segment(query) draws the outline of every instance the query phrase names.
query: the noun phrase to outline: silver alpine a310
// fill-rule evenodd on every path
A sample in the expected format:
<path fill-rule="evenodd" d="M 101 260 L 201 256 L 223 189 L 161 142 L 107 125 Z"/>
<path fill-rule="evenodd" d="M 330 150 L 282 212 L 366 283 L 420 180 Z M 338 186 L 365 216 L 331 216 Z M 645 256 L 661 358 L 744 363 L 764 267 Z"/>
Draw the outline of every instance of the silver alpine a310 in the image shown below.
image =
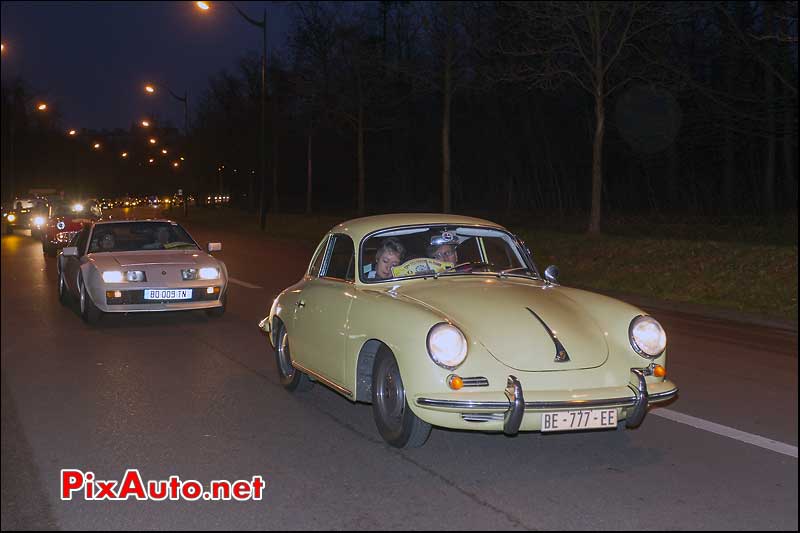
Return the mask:
<path fill-rule="evenodd" d="M 57 259 L 59 300 L 66 304 L 70 298 L 76 298 L 80 305 L 81 318 L 90 324 L 98 321 L 104 313 L 121 313 L 204 309 L 211 316 L 221 316 L 225 311 L 227 292 L 227 271 L 223 262 L 213 257 L 210 252 L 222 250 L 221 243 L 208 243 L 205 252 L 178 223 L 167 220 L 99 221 L 85 226 L 59 254 Z"/>

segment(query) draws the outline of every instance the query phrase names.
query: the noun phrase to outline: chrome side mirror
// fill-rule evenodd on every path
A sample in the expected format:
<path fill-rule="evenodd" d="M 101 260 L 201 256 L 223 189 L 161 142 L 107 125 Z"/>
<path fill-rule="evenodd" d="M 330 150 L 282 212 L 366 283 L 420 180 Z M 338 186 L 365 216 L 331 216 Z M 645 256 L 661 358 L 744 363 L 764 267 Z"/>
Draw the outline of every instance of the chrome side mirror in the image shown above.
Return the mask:
<path fill-rule="evenodd" d="M 222 244 L 218 242 L 209 242 L 207 245 L 207 249 L 209 253 L 222 250 Z"/>
<path fill-rule="evenodd" d="M 69 247 L 64 247 L 62 250 L 62 255 L 66 257 L 77 257 L 78 255 L 78 248 L 73 246 Z"/>
<path fill-rule="evenodd" d="M 549 265 L 545 270 L 544 275 L 545 279 L 551 284 L 558 285 L 559 268 L 554 265 Z"/>

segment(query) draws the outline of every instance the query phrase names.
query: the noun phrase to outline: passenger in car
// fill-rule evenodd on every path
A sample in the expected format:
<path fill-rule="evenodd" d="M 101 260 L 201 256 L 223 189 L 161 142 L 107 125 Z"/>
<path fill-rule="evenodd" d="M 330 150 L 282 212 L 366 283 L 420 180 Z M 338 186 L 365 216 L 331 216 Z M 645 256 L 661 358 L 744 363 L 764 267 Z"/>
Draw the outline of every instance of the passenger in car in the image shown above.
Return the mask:
<path fill-rule="evenodd" d="M 99 247 L 101 251 L 112 251 L 115 247 L 115 238 L 113 233 L 109 232 L 104 234 L 99 240 Z"/>
<path fill-rule="evenodd" d="M 169 229 L 165 226 L 159 226 L 156 231 L 154 235 L 154 242 L 144 245 L 141 249 L 164 249 L 166 244 L 168 244 L 170 239 L 170 234 Z"/>
<path fill-rule="evenodd" d="M 435 245 L 428 246 L 427 250 L 428 256 L 439 261 L 454 263 L 454 264 L 458 263 L 458 257 L 455 244 L 447 244 Z"/>
<path fill-rule="evenodd" d="M 375 267 L 367 275 L 367 279 L 388 279 L 393 277 L 392 272 L 392 268 L 402 263 L 406 252 L 404 245 L 397 239 L 393 237 L 389 237 L 384 240 L 376 252 Z"/>

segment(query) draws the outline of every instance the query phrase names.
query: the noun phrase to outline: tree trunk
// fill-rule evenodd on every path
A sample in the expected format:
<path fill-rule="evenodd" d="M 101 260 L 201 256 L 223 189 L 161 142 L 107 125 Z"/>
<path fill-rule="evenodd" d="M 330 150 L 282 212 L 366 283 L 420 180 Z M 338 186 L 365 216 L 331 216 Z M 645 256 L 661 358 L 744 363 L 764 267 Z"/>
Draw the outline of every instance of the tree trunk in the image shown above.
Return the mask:
<path fill-rule="evenodd" d="M 770 218 L 774 215 L 775 201 L 774 189 L 775 175 L 776 142 L 775 137 L 775 101 L 774 76 L 770 70 L 764 68 L 765 84 L 765 100 L 767 107 L 767 126 L 768 136 L 766 144 L 765 165 L 764 171 L 763 192 L 764 200 L 762 205 L 765 215 Z M 774 31 L 773 16 L 772 6 L 765 2 L 765 29 L 768 35 L 772 35 Z"/>
<path fill-rule="evenodd" d="M 312 210 L 312 190 L 313 192 L 312 183 L 312 139 L 313 139 L 311 130 L 309 129 L 307 139 L 307 183 L 306 206 L 306 214 L 310 214 Z"/>
<path fill-rule="evenodd" d="M 364 116 L 363 106 L 359 101 L 357 133 L 358 180 L 358 205 L 357 207 L 359 216 L 363 216 L 365 213 L 365 171 L 364 148 Z"/>
<path fill-rule="evenodd" d="M 451 112 L 451 101 L 452 97 L 451 88 L 451 75 L 453 51 L 452 18 L 452 12 L 453 6 L 449 3 L 445 3 L 447 11 L 448 27 L 446 40 L 444 64 L 443 108 L 442 131 L 442 203 L 443 213 L 451 213 L 451 185 L 450 181 L 451 175 L 450 130 Z"/>
<path fill-rule="evenodd" d="M 588 231 L 589 235 L 600 235 L 600 230 L 602 193 L 602 183 L 603 179 L 602 168 L 603 145 L 604 139 L 604 125 L 605 117 L 604 100 L 602 84 L 595 91 L 595 107 L 596 121 L 593 148 L 592 177 L 592 193 L 590 221 Z"/>

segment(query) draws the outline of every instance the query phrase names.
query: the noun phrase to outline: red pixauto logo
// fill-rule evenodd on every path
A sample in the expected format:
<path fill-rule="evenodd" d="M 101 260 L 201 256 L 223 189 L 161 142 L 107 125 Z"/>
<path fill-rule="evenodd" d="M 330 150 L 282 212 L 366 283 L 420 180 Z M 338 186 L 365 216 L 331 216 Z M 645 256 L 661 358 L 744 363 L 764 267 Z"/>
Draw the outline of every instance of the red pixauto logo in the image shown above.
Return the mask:
<path fill-rule="evenodd" d="M 98 480 L 92 471 L 85 472 L 75 469 L 61 469 L 61 500 L 72 500 L 73 495 L 88 500 L 124 501 L 133 498 L 144 501 L 182 500 L 193 501 L 203 500 L 218 501 L 230 501 L 262 500 L 265 482 L 260 475 L 253 476 L 250 480 L 239 480 L 235 481 L 219 480 L 211 481 L 207 490 L 198 480 L 181 480 L 179 476 L 170 476 L 168 480 L 143 481 L 137 469 L 127 469 L 121 481 Z"/>

